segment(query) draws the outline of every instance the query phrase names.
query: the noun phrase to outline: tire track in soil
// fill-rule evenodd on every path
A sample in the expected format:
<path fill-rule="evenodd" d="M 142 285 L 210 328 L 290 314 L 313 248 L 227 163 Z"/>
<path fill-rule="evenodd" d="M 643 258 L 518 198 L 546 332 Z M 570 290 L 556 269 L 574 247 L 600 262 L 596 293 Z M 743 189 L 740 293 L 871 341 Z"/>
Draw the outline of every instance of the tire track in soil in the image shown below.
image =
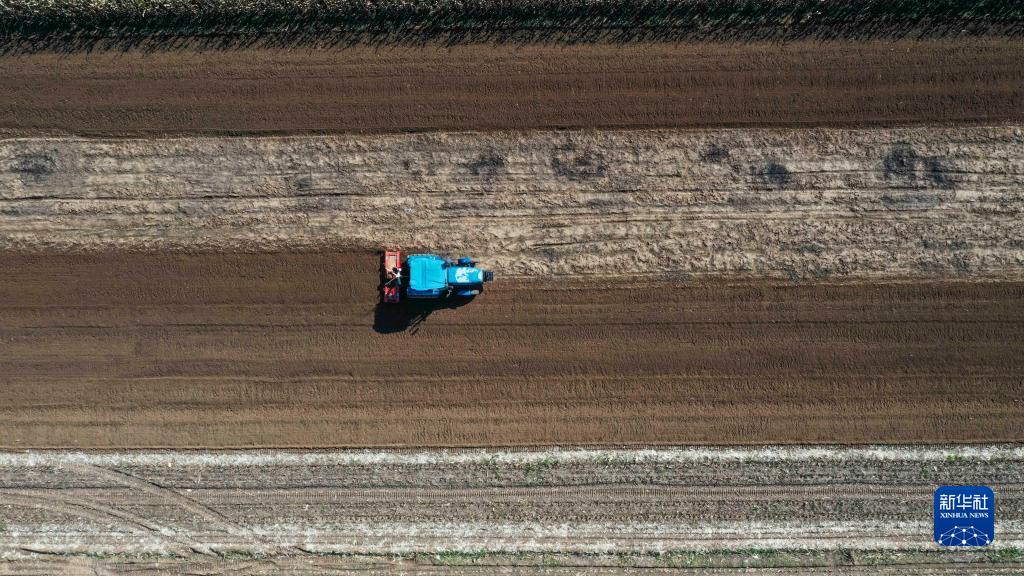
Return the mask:
<path fill-rule="evenodd" d="M 6 256 L 0 286 L 0 437 L 5 447 L 277 447 L 597 444 L 962 442 L 1021 441 L 1024 361 L 1019 352 L 1024 335 L 1023 286 L 1013 282 L 934 282 L 871 284 L 668 282 L 652 279 L 553 282 L 499 281 L 479 299 L 455 309 L 377 308 L 377 258 L 371 254 L 119 254 Z"/>
<path fill-rule="evenodd" d="M 232 522 L 222 514 L 207 506 L 177 491 L 119 470 L 110 469 L 94 465 L 76 464 L 68 467 L 82 475 L 106 479 L 126 487 L 156 495 L 173 503 L 204 519 L 209 523 L 219 529 L 231 534 L 244 534 L 248 532 Z"/>
<path fill-rule="evenodd" d="M 180 529 L 174 529 L 133 514 L 97 503 L 55 494 L 51 491 L 28 491 L 4 490 L 0 492 L 5 504 L 48 510 L 60 514 L 68 514 L 103 523 L 112 523 L 137 533 L 156 536 L 176 543 L 184 547 L 177 552 L 190 552 L 208 555 L 212 554 L 206 546 L 187 537 L 186 532 Z"/>

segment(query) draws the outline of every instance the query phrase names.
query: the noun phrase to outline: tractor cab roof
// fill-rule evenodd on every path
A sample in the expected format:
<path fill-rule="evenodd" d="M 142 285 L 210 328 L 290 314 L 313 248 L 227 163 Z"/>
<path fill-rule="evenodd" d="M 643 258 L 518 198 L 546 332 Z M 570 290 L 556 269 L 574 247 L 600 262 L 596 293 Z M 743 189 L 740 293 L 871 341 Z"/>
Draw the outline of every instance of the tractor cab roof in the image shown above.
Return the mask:
<path fill-rule="evenodd" d="M 409 291 L 429 291 L 442 290 L 447 287 L 447 282 L 445 268 L 445 259 L 435 255 L 417 254 L 408 256 L 407 265 L 409 272 Z"/>

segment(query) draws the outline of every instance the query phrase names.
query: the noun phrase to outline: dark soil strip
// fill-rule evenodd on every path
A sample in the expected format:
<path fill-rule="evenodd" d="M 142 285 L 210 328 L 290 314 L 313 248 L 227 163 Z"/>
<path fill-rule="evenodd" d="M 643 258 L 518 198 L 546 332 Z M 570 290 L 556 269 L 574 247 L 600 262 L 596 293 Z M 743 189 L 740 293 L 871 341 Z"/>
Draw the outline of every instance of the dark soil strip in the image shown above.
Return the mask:
<path fill-rule="evenodd" d="M 284 254 L 276 255 L 203 255 L 3 256 L 0 295 L 0 447 L 172 447 L 720 443 L 971 442 L 1024 440 L 1024 284 L 951 282 L 873 285 L 670 283 L 498 282 L 480 298 L 461 307 L 380 308 L 377 304 L 377 260 L 373 255 Z"/>
<path fill-rule="evenodd" d="M 503 47 L 479 45 L 450 48 L 431 46 L 416 49 L 276 50 L 129 52 L 46 54 L 0 58 L 0 134 L 160 135 L 190 133 L 263 133 L 378 132 L 594 127 L 846 126 L 933 123 L 987 123 L 1024 120 L 1024 42 L 968 40 L 920 42 L 748 44 L 664 44 Z"/>

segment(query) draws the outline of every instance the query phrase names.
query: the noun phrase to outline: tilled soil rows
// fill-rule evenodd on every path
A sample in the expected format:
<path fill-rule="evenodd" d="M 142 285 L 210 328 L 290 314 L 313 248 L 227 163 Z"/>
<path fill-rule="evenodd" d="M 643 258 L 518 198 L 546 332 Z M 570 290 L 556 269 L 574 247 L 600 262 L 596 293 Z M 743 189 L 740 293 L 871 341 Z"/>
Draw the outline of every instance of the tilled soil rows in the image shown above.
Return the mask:
<path fill-rule="evenodd" d="M 385 246 L 468 253 L 504 275 L 563 276 L 655 275 L 801 278 L 979 277 L 1020 279 L 1024 270 L 1024 133 L 1019 126 L 959 128 L 548 132 L 268 138 L 100 139 L 13 139 L 0 141 L 0 247 L 27 251 L 167 250 L 380 249 Z"/>
<path fill-rule="evenodd" d="M 0 573 L 311 573 L 615 574 L 703 568 L 789 576 L 843 564 L 834 574 L 892 574 L 1018 574 L 1024 558 L 1024 228 L 1024 43 L 1000 38 L 878 42 L 544 44 L 212 50 L 214 38 L 151 39 L 148 49 L 24 53 L 8 42 L 0 59 L 0 351 Z M 476 255 L 499 279 L 472 302 L 387 306 L 378 303 L 379 250 L 385 247 Z M 938 551 L 930 540 L 932 491 L 939 484 L 985 484 L 995 488 L 999 502 L 997 543 L 982 551 Z M 619 446 L 565 450 L 550 445 Z M 842 447 L 867 443 L 939 444 Z"/>
<path fill-rule="evenodd" d="M 850 125 L 1017 121 L 1024 120 L 1024 44 L 1016 39 L 964 39 L 884 42 L 688 43 L 586 43 L 570 45 L 504 45 L 427 46 L 392 48 L 356 46 L 338 50 L 244 48 L 198 51 L 187 48 L 67 52 L 0 56 L 0 131 L 9 134 L 67 133 L 98 134 L 375 132 L 590 127 L 594 128 Z"/>
<path fill-rule="evenodd" d="M 2 256 L 0 284 L 0 445 L 6 448 L 71 447 L 175 447 L 726 443 L 933 442 L 1021 441 L 1024 424 L 1021 342 L 1024 338 L 1024 285 L 1010 282 L 823 283 L 698 281 L 683 284 L 655 279 L 498 281 L 478 298 L 461 307 L 377 306 L 378 260 L 374 254 L 122 254 Z"/>
<path fill-rule="evenodd" d="M 354 569 L 404 565 L 411 570 L 450 565 L 546 565 L 661 568 L 732 566 L 737 562 L 759 566 L 927 564 L 1008 561 L 1024 542 L 1024 452 L 1017 446 L 956 447 L 863 447 L 601 450 L 506 451 L 502 450 L 333 452 L 137 453 L 82 454 L 64 453 L 0 454 L 0 516 L 5 520 L 0 559 L 33 561 L 40 554 L 81 554 L 125 560 L 147 554 L 150 561 L 169 555 L 200 562 L 201 554 L 254 561 L 266 555 L 335 562 L 334 567 Z M 933 485 L 972 481 L 980 477 L 997 492 L 1000 530 L 994 548 L 975 553 L 937 551 L 930 538 Z M 760 550 L 755 558 L 743 551 Z"/>
<path fill-rule="evenodd" d="M 356 572 L 364 576 L 385 576 L 393 573 L 435 575 L 440 569 L 445 574 L 464 576 L 489 576 L 499 570 L 501 574 L 519 576 L 578 576 L 582 572 L 595 576 L 663 575 L 665 567 L 630 566 L 622 567 L 618 558 L 607 560 L 605 565 L 586 567 L 585 571 L 578 565 L 568 564 L 548 553 L 528 558 L 521 566 L 501 559 L 475 566 L 472 553 L 470 559 L 459 565 L 443 564 L 441 569 L 430 563 L 434 558 L 392 556 L 367 558 L 344 556 L 277 556 L 269 558 L 228 558 L 200 556 L 179 558 L 55 557 L 44 557 L 23 561 L 12 561 L 0 566 L 0 574 L 14 576 L 32 576 L 55 573 L 90 574 L 100 571 L 138 575 L 189 574 L 217 574 L 241 571 L 250 576 L 276 575 L 284 571 L 290 575 L 319 576 L 337 571 L 343 574 Z M 889 565 L 849 566 L 840 562 L 862 555 L 837 552 L 826 560 L 836 565 L 827 567 L 793 567 L 792 556 L 801 554 L 779 554 L 789 560 L 785 567 L 757 568 L 743 568 L 743 576 L 819 576 L 823 573 L 833 576 L 905 576 L 911 569 L 914 576 L 963 576 L 966 570 L 973 576 L 1017 576 L 1021 569 L 1019 563 L 987 564 L 984 555 L 976 555 L 980 560 L 968 567 L 951 562 L 944 564 L 928 564 L 927 556 L 911 567 L 899 562 Z M 671 573 L 680 576 L 734 576 L 736 568 L 702 568 L 673 568 Z M 741 566 L 748 564 L 741 554 L 725 555 L 722 565 Z M 826 561 L 823 554 L 807 554 L 819 561 Z M 898 558 L 903 561 L 907 555 L 901 553 Z M 439 555 L 446 559 L 452 555 Z"/>

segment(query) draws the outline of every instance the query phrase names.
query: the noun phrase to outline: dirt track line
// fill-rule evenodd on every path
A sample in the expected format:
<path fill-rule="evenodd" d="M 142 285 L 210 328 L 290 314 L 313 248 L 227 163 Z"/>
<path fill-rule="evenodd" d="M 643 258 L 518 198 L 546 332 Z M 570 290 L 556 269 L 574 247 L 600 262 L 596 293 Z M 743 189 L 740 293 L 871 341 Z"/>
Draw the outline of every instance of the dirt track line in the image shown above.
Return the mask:
<path fill-rule="evenodd" d="M 187 532 L 179 528 L 174 529 L 126 512 L 84 500 L 56 494 L 51 490 L 0 490 L 5 503 L 20 506 L 39 508 L 61 514 L 71 514 L 99 522 L 114 523 L 136 532 L 160 537 L 168 541 L 177 543 L 184 546 L 184 550 L 204 554 L 211 554 L 205 546 L 186 537 Z"/>
<path fill-rule="evenodd" d="M 305 322 L 283 323 L 183 323 L 169 322 L 157 324 L 149 323 L 130 323 L 75 325 L 54 324 L 38 325 L 19 325 L 10 329 L 0 329 L 0 332 L 16 333 L 23 330 L 65 332 L 85 332 L 92 331 L 103 332 L 118 328 L 133 329 L 159 328 L 168 331 L 177 329 L 206 332 L 224 331 L 229 332 L 257 332 L 268 329 L 323 329 L 338 328 L 362 330 L 366 327 L 364 322 L 334 323 L 311 323 Z M 630 327 L 645 326 L 668 327 L 708 327 L 721 325 L 721 322 L 707 321 L 695 321 L 593 322 L 478 322 L 473 325 L 483 328 L 516 328 L 529 327 L 533 328 L 606 327 Z M 948 320 L 917 319 L 873 320 L 843 320 L 846 325 L 879 326 L 938 325 L 948 324 Z M 834 324 L 835 320 L 793 320 L 787 321 L 767 320 L 729 322 L 733 326 L 790 326 L 795 327 L 829 325 Z M 1024 321 L 992 320 L 966 320 L 959 323 L 966 325 L 994 325 L 1003 326 L 1024 325 Z M 465 324 L 459 323 L 434 322 L 433 326 L 459 326 Z"/>
<path fill-rule="evenodd" d="M 74 464 L 67 467 L 79 473 L 107 479 L 122 485 L 160 496 L 177 504 L 187 510 L 205 519 L 213 525 L 228 533 L 236 535 L 245 535 L 249 532 L 231 521 L 227 517 L 195 500 L 184 495 L 177 491 L 122 471 L 103 467 L 91 464 Z"/>

